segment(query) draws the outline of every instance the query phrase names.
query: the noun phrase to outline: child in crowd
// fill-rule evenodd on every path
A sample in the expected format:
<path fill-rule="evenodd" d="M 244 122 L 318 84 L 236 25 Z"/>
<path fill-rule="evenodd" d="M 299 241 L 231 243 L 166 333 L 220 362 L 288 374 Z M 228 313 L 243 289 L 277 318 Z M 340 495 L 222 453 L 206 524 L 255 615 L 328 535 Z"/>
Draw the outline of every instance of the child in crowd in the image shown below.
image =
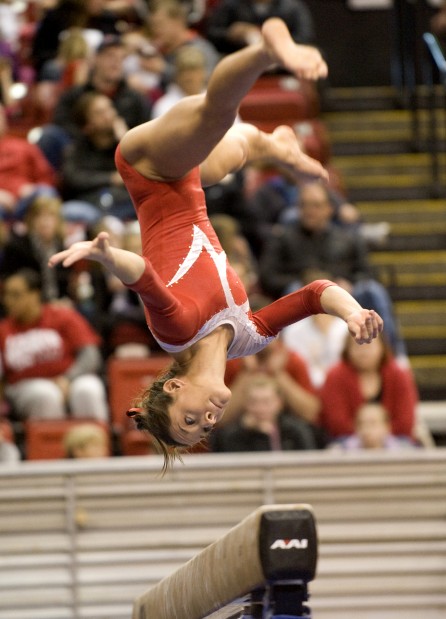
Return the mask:
<path fill-rule="evenodd" d="M 231 452 L 316 449 L 316 444 L 311 429 L 305 421 L 287 413 L 277 380 L 265 374 L 259 374 L 252 377 L 246 387 L 242 414 L 239 419 L 215 431 L 210 437 L 212 451 Z"/>
<path fill-rule="evenodd" d="M 356 450 L 369 449 L 375 450 L 380 449 L 385 450 L 408 449 L 416 447 L 415 443 L 406 437 L 400 437 L 392 434 L 389 413 L 383 405 L 378 403 L 365 403 L 358 409 L 355 425 L 355 433 L 332 443 L 330 449 L 340 449 L 348 451 Z"/>
<path fill-rule="evenodd" d="M 67 458 L 101 458 L 108 457 L 110 453 L 109 438 L 105 428 L 98 424 L 87 423 L 74 426 L 64 435 L 64 446 Z"/>

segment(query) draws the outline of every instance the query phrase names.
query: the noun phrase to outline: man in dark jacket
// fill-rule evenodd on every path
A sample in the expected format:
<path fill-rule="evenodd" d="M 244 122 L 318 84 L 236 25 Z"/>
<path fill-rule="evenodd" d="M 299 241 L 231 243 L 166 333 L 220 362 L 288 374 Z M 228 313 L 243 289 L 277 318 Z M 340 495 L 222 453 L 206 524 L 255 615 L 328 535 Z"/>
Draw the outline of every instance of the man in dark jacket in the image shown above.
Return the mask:
<path fill-rule="evenodd" d="M 390 297 L 383 285 L 372 277 L 366 243 L 361 235 L 340 227 L 333 223 L 333 207 L 326 187 L 320 182 L 311 182 L 302 186 L 299 197 L 297 222 L 293 225 L 279 228 L 264 249 L 260 261 L 260 278 L 262 287 L 266 293 L 276 298 L 299 288 L 310 279 L 312 271 L 328 273 L 330 278 L 354 296 L 358 302 L 376 310 L 384 320 L 384 329 L 391 345 L 397 355 L 405 355 L 405 346 L 399 335 Z"/>

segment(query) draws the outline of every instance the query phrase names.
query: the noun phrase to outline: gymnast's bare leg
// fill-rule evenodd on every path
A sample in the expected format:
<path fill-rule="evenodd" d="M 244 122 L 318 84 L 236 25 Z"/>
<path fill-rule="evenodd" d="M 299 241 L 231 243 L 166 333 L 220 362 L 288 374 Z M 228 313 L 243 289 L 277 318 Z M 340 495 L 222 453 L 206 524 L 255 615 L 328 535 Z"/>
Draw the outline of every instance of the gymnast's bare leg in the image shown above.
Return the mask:
<path fill-rule="evenodd" d="M 121 141 L 121 152 L 125 159 L 145 177 L 162 181 L 171 181 L 182 177 L 195 167 L 201 164 L 201 178 L 204 185 L 217 182 L 229 172 L 238 169 L 251 160 L 263 157 L 280 161 L 296 172 L 325 177 L 326 173 L 320 164 L 302 153 L 292 130 L 288 127 L 280 127 L 272 134 L 266 134 L 246 124 L 233 125 L 241 101 L 260 75 L 271 66 L 279 65 L 290 71 L 299 78 L 315 80 L 327 76 L 327 68 L 317 48 L 295 44 L 283 22 L 275 18 L 266 21 L 263 27 L 263 40 L 226 57 L 221 61 L 212 74 L 205 94 L 185 98 L 163 116 L 130 130 Z"/>

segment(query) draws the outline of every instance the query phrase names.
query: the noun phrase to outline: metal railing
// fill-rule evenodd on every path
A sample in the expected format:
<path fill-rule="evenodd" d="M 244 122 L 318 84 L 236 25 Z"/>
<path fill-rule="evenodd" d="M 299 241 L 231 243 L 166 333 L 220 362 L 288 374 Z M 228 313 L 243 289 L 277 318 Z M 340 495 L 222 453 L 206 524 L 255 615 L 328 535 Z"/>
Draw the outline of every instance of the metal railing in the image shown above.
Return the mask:
<path fill-rule="evenodd" d="M 441 159 L 440 154 L 444 149 L 445 112 L 446 108 L 446 60 L 442 49 L 436 37 L 431 32 L 427 32 L 422 35 L 426 51 L 423 67 L 423 81 L 427 89 L 428 132 L 427 137 L 427 149 L 431 158 L 432 196 L 437 198 L 446 196 L 442 176 Z"/>

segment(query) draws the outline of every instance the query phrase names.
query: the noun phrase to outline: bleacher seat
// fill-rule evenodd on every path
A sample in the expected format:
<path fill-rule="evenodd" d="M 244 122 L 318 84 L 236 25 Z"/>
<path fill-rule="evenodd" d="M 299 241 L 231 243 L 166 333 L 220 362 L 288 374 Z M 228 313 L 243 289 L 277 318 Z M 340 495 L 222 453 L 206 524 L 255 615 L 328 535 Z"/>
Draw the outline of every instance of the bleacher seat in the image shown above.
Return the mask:
<path fill-rule="evenodd" d="M 157 453 L 153 445 L 150 435 L 146 432 L 142 432 L 136 429 L 124 429 L 120 436 L 120 448 L 123 456 L 143 456 Z"/>
<path fill-rule="evenodd" d="M 45 460 L 62 459 L 66 457 L 63 441 L 66 432 L 74 426 L 89 423 L 97 424 L 109 432 L 108 424 L 95 421 L 91 419 L 82 419 L 53 420 L 29 420 L 24 423 L 25 433 L 25 454 L 27 460 Z M 111 444 L 109 448 L 111 456 Z"/>
<path fill-rule="evenodd" d="M 164 369 L 170 365 L 172 359 L 167 355 L 162 354 L 144 358 L 127 358 L 111 357 L 108 362 L 107 367 L 107 378 L 109 394 L 109 400 L 111 420 L 114 431 L 118 433 L 124 430 L 127 426 L 125 412 L 132 406 L 132 402 L 143 390 L 149 386 L 156 376 L 160 374 Z"/>
<path fill-rule="evenodd" d="M 240 107 L 240 117 L 246 122 L 265 121 L 271 121 L 275 119 L 284 119 L 305 120 L 316 117 L 320 112 L 319 98 L 316 88 L 311 82 L 299 81 L 292 77 L 286 76 L 263 76 L 256 83 L 243 100 Z"/>

